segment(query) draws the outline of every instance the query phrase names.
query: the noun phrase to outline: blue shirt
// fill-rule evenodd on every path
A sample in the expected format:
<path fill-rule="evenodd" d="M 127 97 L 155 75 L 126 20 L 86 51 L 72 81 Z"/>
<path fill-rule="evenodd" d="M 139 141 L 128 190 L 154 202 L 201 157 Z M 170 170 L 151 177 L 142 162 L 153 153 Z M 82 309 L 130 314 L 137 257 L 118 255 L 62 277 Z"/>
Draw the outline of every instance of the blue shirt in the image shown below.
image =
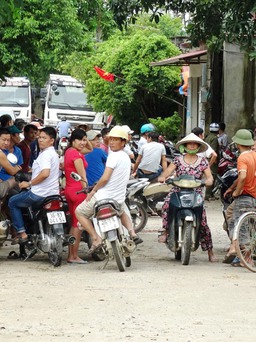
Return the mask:
<path fill-rule="evenodd" d="M 69 132 L 71 128 L 71 124 L 69 122 L 65 121 L 60 121 L 62 122 L 59 122 L 57 126 L 58 134 L 59 138 L 66 137 L 68 137 L 70 132 Z"/>
<path fill-rule="evenodd" d="M 107 155 L 106 152 L 99 148 L 94 148 L 93 151 L 85 155 L 85 160 L 87 161 L 88 165 L 86 169 L 86 174 L 89 186 L 93 185 L 96 182 L 100 179 L 104 172 L 105 168 L 105 164 L 107 159 Z"/>
<path fill-rule="evenodd" d="M 11 163 L 13 166 L 18 165 L 22 165 L 23 163 L 23 158 L 22 153 L 20 148 L 16 146 L 14 146 L 14 150 L 13 153 L 17 158 L 17 164 L 13 164 Z M 0 179 L 3 181 L 5 181 L 9 179 L 14 176 L 7 173 L 5 169 L 2 167 L 0 171 Z M 7 156 L 10 152 L 10 151 L 6 149 L 4 149 L 3 151 Z"/>

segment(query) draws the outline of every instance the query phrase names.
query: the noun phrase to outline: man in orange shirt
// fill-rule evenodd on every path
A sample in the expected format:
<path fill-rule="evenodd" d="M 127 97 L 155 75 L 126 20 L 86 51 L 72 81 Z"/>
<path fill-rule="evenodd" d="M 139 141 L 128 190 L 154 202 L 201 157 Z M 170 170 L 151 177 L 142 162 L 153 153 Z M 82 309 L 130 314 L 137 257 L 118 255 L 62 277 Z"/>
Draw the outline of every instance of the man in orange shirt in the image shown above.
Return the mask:
<path fill-rule="evenodd" d="M 226 192 L 224 196 L 231 192 L 234 199 L 234 203 L 232 203 L 233 209 L 233 214 L 231 219 L 229 222 L 229 232 L 230 238 L 232 242 L 228 253 L 223 261 L 225 263 L 231 263 L 236 255 L 235 245 L 235 241 L 232 240 L 233 236 L 234 228 L 240 216 L 244 213 L 250 211 L 256 211 L 256 153 L 250 148 L 255 144 L 250 131 L 245 129 L 239 129 L 236 133 L 232 140 L 232 141 L 236 143 L 238 148 L 240 152 L 237 162 L 238 178 L 233 184 Z"/>

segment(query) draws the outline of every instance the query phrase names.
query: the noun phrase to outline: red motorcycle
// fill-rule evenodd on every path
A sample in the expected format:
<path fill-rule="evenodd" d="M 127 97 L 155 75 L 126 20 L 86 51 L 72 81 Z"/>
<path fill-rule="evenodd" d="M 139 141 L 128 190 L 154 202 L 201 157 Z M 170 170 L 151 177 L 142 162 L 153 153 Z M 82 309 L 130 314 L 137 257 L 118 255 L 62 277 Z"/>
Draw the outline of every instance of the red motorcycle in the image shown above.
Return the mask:
<path fill-rule="evenodd" d="M 232 169 L 236 167 L 237 154 L 237 150 L 234 147 L 234 143 L 230 144 L 226 150 L 222 152 L 222 157 L 219 162 L 218 166 L 218 170 L 217 172 L 219 176 L 223 176 L 226 171 L 230 169 Z"/>

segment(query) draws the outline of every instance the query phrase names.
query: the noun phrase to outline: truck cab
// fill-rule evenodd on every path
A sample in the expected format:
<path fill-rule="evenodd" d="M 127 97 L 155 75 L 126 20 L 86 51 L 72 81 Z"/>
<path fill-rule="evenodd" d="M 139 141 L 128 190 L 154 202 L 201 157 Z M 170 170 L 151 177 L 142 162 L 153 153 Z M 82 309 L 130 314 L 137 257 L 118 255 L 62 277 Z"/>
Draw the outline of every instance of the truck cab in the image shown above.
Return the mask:
<path fill-rule="evenodd" d="M 41 101 L 44 107 L 44 125 L 56 127 L 61 118 L 65 116 L 67 121 L 70 122 L 72 127 L 75 127 L 79 125 L 87 125 L 92 129 L 102 129 L 104 125 L 104 113 L 102 112 L 98 113 L 94 111 L 91 106 L 87 101 L 87 97 L 85 91 L 85 85 L 76 79 L 68 75 L 64 75 L 50 74 L 49 80 L 47 82 L 45 88 L 42 88 L 40 93 Z"/>
<path fill-rule="evenodd" d="M 14 120 L 18 118 L 23 120 L 27 122 L 31 122 L 32 100 L 32 94 L 30 82 L 28 78 L 24 77 L 8 77 L 0 81 L 0 115 L 7 114 L 11 115 Z"/>

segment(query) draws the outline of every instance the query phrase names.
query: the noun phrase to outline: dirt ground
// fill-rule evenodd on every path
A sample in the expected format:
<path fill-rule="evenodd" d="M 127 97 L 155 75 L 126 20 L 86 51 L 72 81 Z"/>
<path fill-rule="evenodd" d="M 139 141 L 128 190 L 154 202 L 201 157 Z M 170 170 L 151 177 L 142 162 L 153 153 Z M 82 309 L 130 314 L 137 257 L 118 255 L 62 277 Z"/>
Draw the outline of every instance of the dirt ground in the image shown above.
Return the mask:
<path fill-rule="evenodd" d="M 70 265 L 65 262 L 67 254 L 65 249 L 62 267 L 56 268 L 51 266 L 46 255 L 37 255 L 29 261 L 11 260 L 7 259 L 8 252 L 18 248 L 7 243 L 0 249 L 0 341 L 7 341 L 160 341 L 182 341 L 186 342 L 203 341 L 255 341 L 256 332 L 255 301 L 256 286 L 255 275 L 243 268 L 234 268 L 221 262 L 229 242 L 226 234 L 222 229 L 221 204 L 217 201 L 207 203 L 208 222 L 212 230 L 215 252 L 219 260 L 219 263 L 209 263 L 206 254 L 199 250 L 192 254 L 190 265 L 184 266 L 174 260 L 173 254 L 163 245 L 157 243 L 157 231 L 162 221 L 158 218 L 151 218 L 145 231 L 141 233 L 144 243 L 137 248 L 132 257 L 132 266 L 123 273 L 119 272 L 113 260 L 102 270 L 103 263 L 90 260 L 87 265 Z M 82 243 L 80 257 L 86 257 L 87 246 Z"/>

